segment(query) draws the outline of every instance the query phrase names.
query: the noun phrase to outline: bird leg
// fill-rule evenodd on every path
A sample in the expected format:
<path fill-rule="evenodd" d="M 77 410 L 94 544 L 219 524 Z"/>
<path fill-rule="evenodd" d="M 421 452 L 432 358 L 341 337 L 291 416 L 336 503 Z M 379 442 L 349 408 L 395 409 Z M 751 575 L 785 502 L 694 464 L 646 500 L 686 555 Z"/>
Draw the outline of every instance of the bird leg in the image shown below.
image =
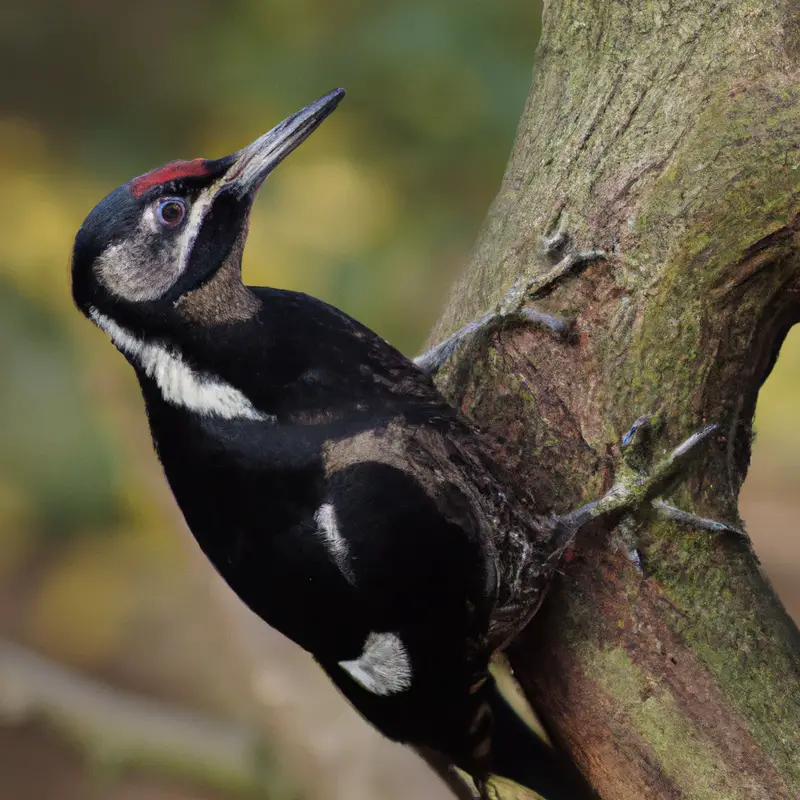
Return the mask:
<path fill-rule="evenodd" d="M 478 335 L 487 335 L 511 324 L 533 323 L 550 331 L 563 340 L 569 337 L 572 327 L 571 321 L 525 306 L 526 302 L 542 298 L 551 292 L 567 277 L 575 274 L 592 262 L 606 257 L 606 252 L 594 249 L 564 255 L 546 272 L 533 278 L 520 277 L 506 293 L 493 311 L 467 324 L 435 346 L 414 359 L 414 363 L 425 373 L 433 377 L 466 341 L 474 340 Z M 553 261 L 567 243 L 566 233 L 560 232 L 553 236 L 541 240 L 542 255 L 548 260 Z"/>

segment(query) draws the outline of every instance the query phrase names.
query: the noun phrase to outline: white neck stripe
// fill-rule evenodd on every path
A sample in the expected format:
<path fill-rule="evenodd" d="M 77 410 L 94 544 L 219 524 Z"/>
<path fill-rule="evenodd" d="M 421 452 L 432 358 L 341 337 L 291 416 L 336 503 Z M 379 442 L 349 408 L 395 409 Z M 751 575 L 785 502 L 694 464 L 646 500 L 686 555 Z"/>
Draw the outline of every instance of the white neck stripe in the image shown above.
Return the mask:
<path fill-rule="evenodd" d="M 204 416 L 214 416 L 226 419 L 249 419 L 275 422 L 273 416 L 258 411 L 241 391 L 218 378 L 202 375 L 191 368 L 179 353 L 171 352 L 162 343 L 153 343 L 137 337 L 93 307 L 89 311 L 91 319 L 107 333 L 117 348 L 134 359 L 147 376 L 156 382 L 165 401 L 173 405 L 185 408 Z"/>

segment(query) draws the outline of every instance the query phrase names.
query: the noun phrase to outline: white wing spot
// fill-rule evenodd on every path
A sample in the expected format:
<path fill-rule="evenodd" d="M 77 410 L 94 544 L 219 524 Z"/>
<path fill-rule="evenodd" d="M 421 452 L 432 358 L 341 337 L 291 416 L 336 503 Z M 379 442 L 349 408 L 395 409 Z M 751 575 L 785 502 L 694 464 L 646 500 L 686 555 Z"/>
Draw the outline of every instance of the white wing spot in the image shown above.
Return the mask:
<path fill-rule="evenodd" d="M 135 359 L 146 374 L 156 382 L 165 401 L 173 405 L 183 407 L 205 416 L 216 416 L 225 419 L 248 419 L 274 422 L 276 418 L 257 410 L 243 393 L 226 382 L 199 374 L 188 365 L 179 354 L 171 352 L 162 344 L 151 343 L 135 336 L 92 307 L 89 314 L 97 325 L 107 333 L 117 348 Z"/>
<path fill-rule="evenodd" d="M 393 633 L 379 633 L 371 632 L 365 641 L 362 654 L 358 659 L 339 662 L 340 666 L 358 683 L 369 692 L 381 696 L 386 696 L 404 691 L 410 688 L 412 681 L 412 671 L 409 656 L 399 636 Z"/>
<path fill-rule="evenodd" d="M 318 531 L 324 539 L 332 556 L 334 561 L 349 583 L 354 583 L 354 576 L 348 561 L 349 548 L 346 541 L 339 531 L 333 504 L 327 503 L 320 506 L 315 513 L 314 518 L 318 527 Z"/>

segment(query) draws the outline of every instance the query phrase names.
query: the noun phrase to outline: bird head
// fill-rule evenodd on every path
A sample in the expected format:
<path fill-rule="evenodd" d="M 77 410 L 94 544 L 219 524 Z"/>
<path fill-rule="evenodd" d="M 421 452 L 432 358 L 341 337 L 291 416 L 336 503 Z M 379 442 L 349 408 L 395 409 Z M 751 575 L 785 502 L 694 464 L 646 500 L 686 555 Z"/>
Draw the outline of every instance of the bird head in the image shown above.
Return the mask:
<path fill-rule="evenodd" d="M 123 184 L 98 203 L 85 220 L 76 237 L 72 262 L 72 293 L 77 306 L 89 317 L 98 313 L 140 322 L 147 318 L 164 317 L 187 294 L 207 283 L 233 257 L 240 258 L 254 196 L 270 172 L 290 153 L 334 110 L 345 94 L 339 88 L 295 114 L 235 154 L 214 160 L 199 159 L 171 162 Z"/>

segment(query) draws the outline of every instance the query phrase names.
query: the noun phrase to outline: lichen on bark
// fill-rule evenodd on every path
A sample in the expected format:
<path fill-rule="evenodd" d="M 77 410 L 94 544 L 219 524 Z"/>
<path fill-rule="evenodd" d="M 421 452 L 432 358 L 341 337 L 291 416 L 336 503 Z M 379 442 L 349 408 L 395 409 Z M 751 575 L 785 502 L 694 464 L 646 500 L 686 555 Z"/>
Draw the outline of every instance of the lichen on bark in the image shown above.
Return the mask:
<path fill-rule="evenodd" d="M 610 254 L 536 303 L 548 312 L 574 318 L 576 337 L 563 341 L 535 327 L 510 329 L 459 353 L 440 380 L 444 392 L 500 439 L 499 452 L 530 489 L 542 511 L 563 511 L 595 496 L 614 479 L 620 434 L 641 414 L 660 410 L 664 422 L 654 446 L 665 449 L 705 422 L 719 423 L 720 433 L 671 500 L 705 515 L 738 522 L 736 499 L 748 466 L 756 397 L 788 328 L 800 319 L 800 60 L 800 12 L 791 1 L 549 0 L 530 93 L 501 190 L 432 340 L 493 308 L 513 281 L 546 273 L 539 239 L 562 229 L 574 248 L 602 248 Z M 786 798 L 800 795 L 800 636 L 765 580 L 746 540 L 650 523 L 640 528 L 645 577 L 601 534 L 577 543 L 577 555 L 564 569 L 546 606 L 509 653 L 518 678 L 557 740 L 570 750 L 603 797 Z"/>

